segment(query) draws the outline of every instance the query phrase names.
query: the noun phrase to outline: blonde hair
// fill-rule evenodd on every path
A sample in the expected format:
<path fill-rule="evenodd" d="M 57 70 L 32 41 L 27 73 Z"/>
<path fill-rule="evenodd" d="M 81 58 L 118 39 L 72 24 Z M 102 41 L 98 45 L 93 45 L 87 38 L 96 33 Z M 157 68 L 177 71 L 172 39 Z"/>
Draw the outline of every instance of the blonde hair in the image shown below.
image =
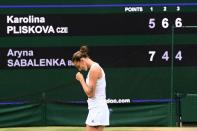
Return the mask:
<path fill-rule="evenodd" d="M 86 46 L 81 46 L 79 50 L 80 51 L 75 52 L 72 57 L 72 62 L 76 62 L 80 61 L 81 58 L 85 58 L 89 57 L 88 54 L 88 47 Z"/>

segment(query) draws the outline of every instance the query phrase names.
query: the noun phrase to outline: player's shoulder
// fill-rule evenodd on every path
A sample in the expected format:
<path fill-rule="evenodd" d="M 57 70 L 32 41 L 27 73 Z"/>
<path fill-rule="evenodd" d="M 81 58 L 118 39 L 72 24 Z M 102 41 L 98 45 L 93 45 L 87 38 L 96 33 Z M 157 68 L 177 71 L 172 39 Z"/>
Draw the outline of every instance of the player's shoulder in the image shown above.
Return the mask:
<path fill-rule="evenodd" d="M 94 72 L 97 72 L 98 70 L 98 73 L 101 69 L 101 67 L 98 63 L 94 62 L 93 65 L 92 65 L 90 70 Z"/>
<path fill-rule="evenodd" d="M 102 67 L 98 64 L 100 63 L 94 62 L 91 67 L 93 69 L 100 69 Z"/>

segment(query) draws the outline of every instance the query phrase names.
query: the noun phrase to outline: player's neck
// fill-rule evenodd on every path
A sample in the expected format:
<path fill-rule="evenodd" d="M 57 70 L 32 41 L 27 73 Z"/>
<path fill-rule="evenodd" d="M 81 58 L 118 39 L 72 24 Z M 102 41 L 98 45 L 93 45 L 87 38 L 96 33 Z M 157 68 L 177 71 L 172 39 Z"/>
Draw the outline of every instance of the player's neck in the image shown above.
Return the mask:
<path fill-rule="evenodd" d="M 90 68 L 95 62 L 88 58 L 87 61 L 88 68 Z"/>

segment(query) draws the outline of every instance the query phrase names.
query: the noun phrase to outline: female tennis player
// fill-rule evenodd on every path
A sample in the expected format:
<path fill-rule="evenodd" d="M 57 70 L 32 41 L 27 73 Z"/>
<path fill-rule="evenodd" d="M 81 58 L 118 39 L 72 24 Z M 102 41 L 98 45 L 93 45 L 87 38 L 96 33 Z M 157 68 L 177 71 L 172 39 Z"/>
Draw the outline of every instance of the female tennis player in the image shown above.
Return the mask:
<path fill-rule="evenodd" d="M 80 71 L 83 70 L 88 72 L 86 80 L 85 81 L 83 75 L 79 72 L 76 74 L 76 78 L 80 83 L 84 91 L 88 98 L 87 102 L 88 104 L 88 108 L 89 112 L 86 121 L 86 131 L 103 131 L 104 127 L 109 125 L 109 111 L 106 100 L 106 84 L 105 75 L 104 71 L 99 64 L 93 61 L 88 55 L 88 50 L 87 46 L 82 46 L 79 51 L 73 54 L 72 61 L 76 68 Z"/>

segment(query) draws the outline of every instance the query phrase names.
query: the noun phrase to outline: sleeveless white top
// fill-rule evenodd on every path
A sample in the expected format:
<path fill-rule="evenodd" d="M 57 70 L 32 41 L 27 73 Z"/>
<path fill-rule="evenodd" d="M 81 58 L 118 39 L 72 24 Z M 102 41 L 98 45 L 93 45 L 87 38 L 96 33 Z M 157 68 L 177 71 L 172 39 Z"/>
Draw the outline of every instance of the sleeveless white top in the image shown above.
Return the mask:
<path fill-rule="evenodd" d="M 87 100 L 88 104 L 88 109 L 89 109 L 100 106 L 105 106 L 107 105 L 106 98 L 106 83 L 104 70 L 102 69 L 98 63 L 93 63 L 90 68 L 86 79 L 87 86 L 89 83 L 89 77 L 90 71 L 92 67 L 96 66 L 100 68 L 102 73 L 101 78 L 99 78 L 96 82 L 96 86 L 95 95 Z"/>

